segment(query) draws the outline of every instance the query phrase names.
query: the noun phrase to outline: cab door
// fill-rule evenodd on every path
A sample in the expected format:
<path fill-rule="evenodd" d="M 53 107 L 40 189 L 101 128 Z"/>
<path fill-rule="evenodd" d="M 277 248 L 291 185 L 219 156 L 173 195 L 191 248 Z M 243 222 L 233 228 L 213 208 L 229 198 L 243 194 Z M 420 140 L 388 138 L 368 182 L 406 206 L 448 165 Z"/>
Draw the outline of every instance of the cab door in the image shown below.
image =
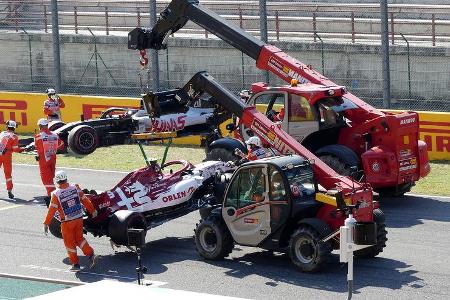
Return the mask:
<path fill-rule="evenodd" d="M 270 205 L 267 186 L 268 188 L 267 170 L 266 166 L 250 166 L 241 169 L 232 179 L 226 192 L 224 206 L 222 210 L 222 215 L 235 241 L 240 244 L 252 246 L 257 246 L 271 233 L 270 222 Z"/>
<path fill-rule="evenodd" d="M 301 142 L 310 134 L 319 130 L 319 122 L 316 116 L 315 112 L 312 108 L 307 99 L 302 96 L 294 94 L 290 94 L 288 103 L 287 108 L 287 113 L 285 117 L 287 119 L 285 123 L 288 124 L 288 128 L 287 132 L 298 141 Z"/>

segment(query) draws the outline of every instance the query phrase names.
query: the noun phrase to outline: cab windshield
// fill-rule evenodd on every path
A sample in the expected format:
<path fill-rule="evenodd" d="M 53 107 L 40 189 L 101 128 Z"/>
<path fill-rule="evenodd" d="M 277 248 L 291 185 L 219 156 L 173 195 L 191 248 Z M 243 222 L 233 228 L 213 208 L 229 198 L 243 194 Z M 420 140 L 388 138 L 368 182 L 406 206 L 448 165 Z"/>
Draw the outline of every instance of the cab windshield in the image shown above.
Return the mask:
<path fill-rule="evenodd" d="M 290 186 L 291 192 L 294 197 L 305 196 L 309 196 L 315 194 L 315 188 L 313 172 L 309 166 L 298 166 L 284 171 L 288 180 Z"/>

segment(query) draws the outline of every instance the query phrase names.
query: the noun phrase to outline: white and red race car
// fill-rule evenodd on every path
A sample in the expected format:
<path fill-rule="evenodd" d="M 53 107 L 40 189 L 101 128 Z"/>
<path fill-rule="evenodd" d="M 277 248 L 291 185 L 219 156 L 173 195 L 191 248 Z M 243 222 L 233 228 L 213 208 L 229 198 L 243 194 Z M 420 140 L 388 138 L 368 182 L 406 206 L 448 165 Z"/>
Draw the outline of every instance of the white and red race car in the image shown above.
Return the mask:
<path fill-rule="evenodd" d="M 217 174 L 225 172 L 232 172 L 232 167 L 225 162 L 217 161 L 208 161 L 195 166 L 188 162 L 180 160 L 166 163 L 161 166 L 155 161 L 151 161 L 148 166 L 134 171 L 125 176 L 116 186 L 109 190 L 98 194 L 94 191 L 85 191 L 87 196 L 98 211 L 98 215 L 94 219 L 85 215 L 84 229 L 95 236 L 108 236 L 115 245 L 128 245 L 128 229 L 133 228 L 148 230 L 171 220 L 185 215 L 206 205 L 216 203 L 209 203 L 209 199 L 217 199 L 211 195 L 223 192 L 217 179 Z M 57 237 L 61 237 L 59 217 L 55 216 L 50 226 L 51 233 Z"/>

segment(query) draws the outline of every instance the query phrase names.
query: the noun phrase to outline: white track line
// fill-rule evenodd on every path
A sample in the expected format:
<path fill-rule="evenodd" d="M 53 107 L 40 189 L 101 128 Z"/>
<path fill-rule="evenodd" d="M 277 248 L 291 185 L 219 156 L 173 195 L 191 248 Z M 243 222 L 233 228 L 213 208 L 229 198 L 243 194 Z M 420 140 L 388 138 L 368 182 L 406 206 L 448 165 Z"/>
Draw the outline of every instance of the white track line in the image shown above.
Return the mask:
<path fill-rule="evenodd" d="M 410 193 L 406 193 L 405 195 L 417 197 L 422 197 L 433 198 L 437 198 L 450 199 L 450 196 L 444 196 L 434 195 L 418 194 Z"/>
<path fill-rule="evenodd" d="M 18 207 L 23 206 L 21 205 L 10 205 L 12 206 L 0 207 L 0 211 L 2 211 Z"/>
<path fill-rule="evenodd" d="M 129 280 L 133 281 L 137 280 L 137 278 L 124 276 L 114 275 L 84 271 L 84 269 L 80 269 L 82 270 L 77 273 L 101 277 L 106 278 L 122 280 Z M 20 265 L 20 267 L 28 269 L 41 270 L 46 271 L 50 271 L 62 273 L 73 273 L 69 271 L 70 270 L 50 267 L 41 266 L 33 265 Z M 154 287 L 159 287 L 167 284 L 167 282 L 154 281 L 150 280 L 144 280 L 147 285 Z"/>
<path fill-rule="evenodd" d="M 82 282 L 73 281 L 54 279 L 41 277 L 37 277 L 20 275 L 5 273 L 0 273 L 0 277 L 6 278 L 17 279 L 34 281 L 43 282 L 53 283 L 57 284 L 74 285 L 83 285 L 86 283 Z"/>

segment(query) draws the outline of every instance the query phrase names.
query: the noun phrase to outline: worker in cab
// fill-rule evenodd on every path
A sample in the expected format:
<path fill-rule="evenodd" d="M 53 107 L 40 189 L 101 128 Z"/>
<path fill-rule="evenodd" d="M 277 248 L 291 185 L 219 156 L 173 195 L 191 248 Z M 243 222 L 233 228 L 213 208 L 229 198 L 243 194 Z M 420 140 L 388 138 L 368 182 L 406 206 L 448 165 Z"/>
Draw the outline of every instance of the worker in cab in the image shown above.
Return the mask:
<path fill-rule="evenodd" d="M 61 114 L 61 108 L 65 108 L 65 104 L 63 100 L 57 95 L 55 90 L 52 88 L 50 88 L 46 90 L 46 91 L 48 98 L 44 101 L 44 105 L 43 109 L 44 113 L 49 121 L 62 121 Z"/>
<path fill-rule="evenodd" d="M 44 221 L 44 231 L 46 235 L 48 234 L 49 226 L 56 212 L 58 212 L 61 220 L 61 232 L 66 250 L 67 248 L 68 257 L 72 265 L 69 271 L 76 272 L 80 270 L 79 258 L 77 254 L 77 246 L 81 249 L 84 255 L 89 257 L 89 267 L 92 268 L 96 263 L 98 256 L 94 254 L 94 251 L 83 236 L 83 206 L 94 219 L 97 215 L 97 212 L 90 200 L 86 197 L 77 184 L 69 184 L 67 178 L 65 171 L 58 171 L 54 179 L 57 189 L 51 193 L 51 201 L 49 207 L 48 212 Z"/>
<path fill-rule="evenodd" d="M 251 161 L 264 158 L 267 157 L 266 151 L 265 150 L 262 146 L 262 144 L 260 138 L 256 136 L 252 136 L 245 142 L 247 146 L 248 153 L 247 155 L 243 153 L 240 149 L 236 148 L 235 151 L 235 155 L 241 157 L 241 160 L 236 164 L 238 165 L 248 161 Z"/>
<path fill-rule="evenodd" d="M 34 140 L 35 148 L 37 152 L 36 159 L 39 164 L 40 174 L 42 182 L 47 192 L 47 196 L 45 198 L 46 205 L 48 206 L 50 199 L 50 194 L 55 188 L 53 181 L 55 175 L 56 161 L 56 156 L 57 150 L 63 146 L 63 142 L 59 139 L 58 135 L 51 132 L 48 128 L 49 121 L 43 118 L 38 120 L 39 132 L 35 135 Z"/>
<path fill-rule="evenodd" d="M 18 144 L 18 136 L 14 133 L 17 127 L 17 123 L 12 120 L 6 121 L 6 130 L 0 133 L 0 167 L 3 167 L 8 195 L 8 197 L 11 199 L 15 198 L 12 192 L 13 187 L 12 176 L 12 152 L 21 152 L 22 150 Z"/>

